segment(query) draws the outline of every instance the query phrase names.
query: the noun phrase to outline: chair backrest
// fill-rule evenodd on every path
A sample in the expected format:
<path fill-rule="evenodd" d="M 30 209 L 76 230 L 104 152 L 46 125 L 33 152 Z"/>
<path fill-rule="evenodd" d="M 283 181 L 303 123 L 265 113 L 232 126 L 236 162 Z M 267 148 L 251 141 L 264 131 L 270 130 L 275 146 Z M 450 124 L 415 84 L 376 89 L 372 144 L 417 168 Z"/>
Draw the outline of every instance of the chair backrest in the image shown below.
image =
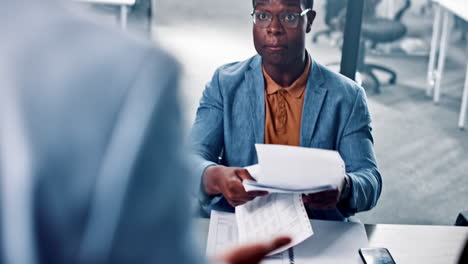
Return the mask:
<path fill-rule="evenodd" d="M 411 2 L 410 0 L 406 0 L 404 6 L 395 14 L 394 19 L 396 21 L 401 21 L 401 19 L 404 14 L 411 6 Z"/>
<path fill-rule="evenodd" d="M 365 0 L 365 3 L 363 13 L 363 18 L 373 18 L 377 16 L 376 13 L 377 6 L 381 3 L 382 3 L 382 0 Z M 394 18 L 393 16 L 393 20 L 398 21 L 400 21 L 402 17 L 405 13 L 411 6 L 411 0 L 405 0 L 405 1 L 401 8 L 396 12 Z M 392 0 L 391 0 L 389 1 L 394 1 Z"/>
<path fill-rule="evenodd" d="M 456 226 L 468 226 L 468 211 L 463 211 L 461 212 L 460 212 L 456 220 L 455 225 Z"/>
<path fill-rule="evenodd" d="M 381 0 L 365 0 L 364 3 L 363 16 L 364 20 L 366 18 L 372 18 L 376 17 L 376 12 L 377 6 L 383 1 Z"/>
<path fill-rule="evenodd" d="M 334 26 L 332 24 L 332 20 L 335 18 L 339 17 L 344 9 L 346 9 L 347 1 L 345 0 L 329 0 L 326 2 L 325 11 L 325 23 L 330 26 Z"/>

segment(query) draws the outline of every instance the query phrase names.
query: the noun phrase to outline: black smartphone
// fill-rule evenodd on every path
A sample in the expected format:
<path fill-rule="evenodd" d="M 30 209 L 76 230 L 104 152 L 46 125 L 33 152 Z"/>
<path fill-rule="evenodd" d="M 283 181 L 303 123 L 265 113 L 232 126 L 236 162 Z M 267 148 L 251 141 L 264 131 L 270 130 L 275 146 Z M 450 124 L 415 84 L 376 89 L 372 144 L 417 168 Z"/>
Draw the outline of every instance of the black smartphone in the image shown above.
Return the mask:
<path fill-rule="evenodd" d="M 385 248 L 359 248 L 359 253 L 365 264 L 396 264 L 389 251 Z"/>

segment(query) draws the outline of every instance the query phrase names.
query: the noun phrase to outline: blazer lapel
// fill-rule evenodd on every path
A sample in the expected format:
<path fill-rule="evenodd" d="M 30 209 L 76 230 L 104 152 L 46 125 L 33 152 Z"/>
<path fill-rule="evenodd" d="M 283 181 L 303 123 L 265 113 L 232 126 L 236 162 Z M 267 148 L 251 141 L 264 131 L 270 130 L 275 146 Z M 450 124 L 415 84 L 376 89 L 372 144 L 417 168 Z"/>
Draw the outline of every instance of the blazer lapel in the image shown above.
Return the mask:
<path fill-rule="evenodd" d="M 321 70 L 319 65 L 313 61 L 311 71 L 309 75 L 309 79 L 307 85 L 302 113 L 300 139 L 300 145 L 304 147 L 309 147 L 311 143 L 312 137 L 324 102 L 326 97 L 327 92 L 326 88 L 322 87 L 324 80 L 322 75 Z"/>
<path fill-rule="evenodd" d="M 250 68 L 245 74 L 248 87 L 248 93 L 247 98 L 249 98 L 251 109 L 250 113 L 250 117 L 254 131 L 255 138 L 255 142 L 262 144 L 264 143 L 264 133 L 265 111 L 265 100 L 264 93 L 265 87 L 263 75 L 262 70 L 261 57 L 257 55 L 251 63 Z"/>

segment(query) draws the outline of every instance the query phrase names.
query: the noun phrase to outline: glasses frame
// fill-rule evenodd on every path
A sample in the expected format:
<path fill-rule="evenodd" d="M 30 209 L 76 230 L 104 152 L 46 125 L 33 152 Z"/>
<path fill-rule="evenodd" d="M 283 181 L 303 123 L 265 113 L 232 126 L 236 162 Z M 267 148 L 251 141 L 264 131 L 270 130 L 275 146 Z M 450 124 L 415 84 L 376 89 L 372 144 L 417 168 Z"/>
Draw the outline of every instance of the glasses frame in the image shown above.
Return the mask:
<path fill-rule="evenodd" d="M 267 11 L 261 11 L 263 12 L 268 13 L 272 15 L 268 25 L 264 26 L 258 26 L 257 21 L 255 14 L 256 11 L 260 11 L 261 10 L 253 10 L 253 13 L 252 11 L 251 15 L 253 19 L 253 24 L 261 28 L 266 28 L 270 27 L 274 17 L 276 16 L 278 19 L 280 23 L 284 28 L 293 29 L 297 28 L 299 24 L 299 19 L 305 15 L 310 11 L 313 9 L 309 8 L 304 10 L 301 13 L 291 12 L 290 11 L 289 14 L 294 14 L 298 17 L 298 21 L 295 27 L 289 27 L 284 24 L 285 23 L 281 18 L 280 20 L 279 14 L 287 13 L 289 12 L 283 12 L 278 14 L 272 14 L 271 12 Z"/>

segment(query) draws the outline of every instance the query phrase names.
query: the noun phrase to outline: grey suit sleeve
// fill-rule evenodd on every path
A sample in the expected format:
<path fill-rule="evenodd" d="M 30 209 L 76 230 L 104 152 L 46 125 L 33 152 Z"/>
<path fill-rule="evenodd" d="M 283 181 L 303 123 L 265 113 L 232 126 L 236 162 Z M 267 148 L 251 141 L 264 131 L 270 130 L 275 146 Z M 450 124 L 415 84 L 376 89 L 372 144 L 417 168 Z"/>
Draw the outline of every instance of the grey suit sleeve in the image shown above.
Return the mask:
<path fill-rule="evenodd" d="M 368 109 L 365 94 L 362 88 L 359 88 L 342 136 L 339 144 L 338 149 L 346 165 L 346 172 L 350 179 L 350 194 L 348 198 L 341 201 L 338 205 L 339 210 L 346 216 L 350 216 L 357 212 L 369 210 L 375 206 L 380 196 L 382 185 L 382 180 L 378 169 L 373 147 L 373 141 L 371 124 L 371 118 Z"/>
<path fill-rule="evenodd" d="M 194 249 L 196 248 L 192 242 L 189 190 L 191 174 L 186 163 L 187 150 L 181 145 L 182 133 L 180 104 L 177 94 L 179 71 L 175 62 L 167 56 L 158 52 L 150 55 L 138 75 L 134 85 L 149 86 L 160 90 L 160 96 L 153 109 L 152 121 L 147 130 L 141 150 L 137 158 L 128 189 L 113 247 L 111 263 L 204 263 L 203 259 Z"/>
<path fill-rule="evenodd" d="M 204 91 L 197 111 L 196 118 L 191 131 L 191 142 L 194 162 L 196 171 L 195 178 L 200 184 L 196 185 L 201 187 L 194 190 L 200 201 L 203 208 L 208 212 L 211 205 L 219 201 L 220 197 L 209 197 L 204 192 L 201 183 L 201 178 L 206 168 L 215 165 L 219 162 L 219 157 L 222 150 L 224 142 L 223 113 L 223 99 L 219 83 L 219 70 L 215 72 L 211 81 L 206 86 Z"/>

